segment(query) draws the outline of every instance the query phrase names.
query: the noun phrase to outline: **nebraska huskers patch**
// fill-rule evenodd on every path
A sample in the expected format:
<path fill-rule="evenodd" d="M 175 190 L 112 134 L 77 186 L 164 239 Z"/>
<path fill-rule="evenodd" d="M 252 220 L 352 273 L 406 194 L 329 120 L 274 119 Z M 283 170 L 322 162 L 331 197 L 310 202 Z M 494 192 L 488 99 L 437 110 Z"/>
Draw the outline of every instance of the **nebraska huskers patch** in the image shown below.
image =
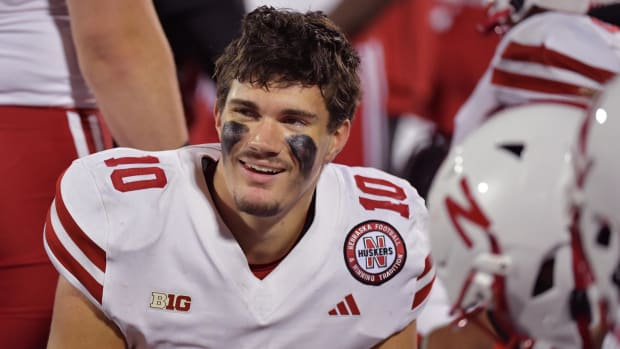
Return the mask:
<path fill-rule="evenodd" d="M 403 268 L 406 258 L 406 248 L 401 236 L 395 228 L 386 222 L 371 220 L 357 225 L 349 232 L 345 241 L 344 250 L 345 261 L 350 272 L 356 279 L 365 284 L 377 286 L 387 281 L 393 277 Z"/>

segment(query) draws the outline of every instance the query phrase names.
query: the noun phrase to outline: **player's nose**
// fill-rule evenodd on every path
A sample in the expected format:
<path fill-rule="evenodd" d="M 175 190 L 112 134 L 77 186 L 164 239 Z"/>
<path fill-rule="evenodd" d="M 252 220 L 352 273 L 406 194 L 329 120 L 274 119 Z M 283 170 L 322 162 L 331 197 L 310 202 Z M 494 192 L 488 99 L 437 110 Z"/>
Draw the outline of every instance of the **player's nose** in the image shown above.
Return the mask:
<path fill-rule="evenodd" d="M 265 117 L 256 123 L 251 131 L 251 138 L 249 142 L 249 147 L 256 151 L 272 153 L 277 154 L 281 151 L 284 137 L 282 130 L 278 122 L 271 118 Z"/>

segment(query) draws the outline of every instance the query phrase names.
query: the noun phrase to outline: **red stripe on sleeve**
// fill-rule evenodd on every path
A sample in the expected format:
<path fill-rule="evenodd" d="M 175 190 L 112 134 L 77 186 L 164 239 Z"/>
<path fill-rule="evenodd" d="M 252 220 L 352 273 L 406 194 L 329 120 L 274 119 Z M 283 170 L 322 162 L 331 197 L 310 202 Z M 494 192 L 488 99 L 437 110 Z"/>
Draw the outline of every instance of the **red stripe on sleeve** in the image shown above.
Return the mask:
<path fill-rule="evenodd" d="M 603 84 L 617 74 L 607 70 L 589 65 L 574 58 L 554 50 L 549 49 L 544 45 L 532 46 L 511 42 L 506 48 L 502 54 L 502 58 L 511 60 L 536 63 L 572 71 L 596 81 Z"/>
<path fill-rule="evenodd" d="M 419 290 L 415 294 L 411 309 L 414 309 L 426 299 L 432 288 L 435 278 L 435 276 L 433 276 L 432 280 L 427 284 Z M 429 254 L 425 259 L 425 266 L 423 272 L 416 279 L 419 280 L 426 276 L 432 269 L 433 265 L 431 256 Z"/>
<path fill-rule="evenodd" d="M 56 205 L 56 209 L 59 219 L 68 235 L 73 241 L 91 261 L 95 265 L 102 271 L 105 272 L 106 264 L 106 255 L 105 251 L 92 241 L 76 223 L 67 209 L 64 203 L 60 189 L 61 177 L 58 181 L 55 201 Z"/>
<path fill-rule="evenodd" d="M 432 286 L 435 280 L 434 276 L 433 279 L 426 285 L 422 288 L 415 294 L 411 309 L 413 310 L 414 309 L 420 305 L 428 296 L 432 288 Z"/>
<path fill-rule="evenodd" d="M 55 257 L 72 275 L 76 277 L 94 298 L 101 304 L 102 300 L 103 286 L 95 280 L 95 278 L 69 253 L 59 240 L 52 226 L 50 212 L 48 212 L 45 229 L 45 239 L 51 251 Z"/>
<path fill-rule="evenodd" d="M 507 72 L 494 68 L 492 78 L 492 83 L 499 86 L 503 86 L 544 93 L 570 95 L 586 97 L 592 97 L 597 91 L 591 88 L 543 78 Z"/>
<path fill-rule="evenodd" d="M 417 278 L 417 280 L 419 280 L 429 273 L 431 271 L 432 267 L 432 260 L 430 255 L 428 255 L 425 259 L 425 267 L 423 271 Z"/>

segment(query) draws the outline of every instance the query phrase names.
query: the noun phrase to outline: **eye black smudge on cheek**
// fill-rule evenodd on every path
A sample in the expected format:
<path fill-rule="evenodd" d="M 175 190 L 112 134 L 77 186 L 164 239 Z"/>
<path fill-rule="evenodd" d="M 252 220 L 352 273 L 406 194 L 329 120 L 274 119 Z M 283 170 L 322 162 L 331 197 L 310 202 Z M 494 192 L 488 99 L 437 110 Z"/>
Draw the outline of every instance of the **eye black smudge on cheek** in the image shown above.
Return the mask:
<path fill-rule="evenodd" d="M 231 121 L 224 123 L 222 127 L 222 133 L 221 138 L 222 150 L 224 157 L 230 152 L 234 145 L 242 139 L 243 135 L 249 132 L 249 128 L 246 126 L 237 122 Z"/>
<path fill-rule="evenodd" d="M 305 178 L 309 176 L 316 158 L 317 152 L 317 147 L 312 138 L 306 135 L 295 135 L 285 139 L 290 148 L 293 155 L 296 159 L 300 165 L 300 171 Z"/>

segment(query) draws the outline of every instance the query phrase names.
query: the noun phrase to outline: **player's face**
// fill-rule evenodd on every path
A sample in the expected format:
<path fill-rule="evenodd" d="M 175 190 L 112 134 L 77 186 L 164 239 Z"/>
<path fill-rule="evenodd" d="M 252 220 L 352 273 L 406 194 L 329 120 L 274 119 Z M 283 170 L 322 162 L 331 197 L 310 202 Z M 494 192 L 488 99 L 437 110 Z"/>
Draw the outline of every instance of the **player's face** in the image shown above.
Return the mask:
<path fill-rule="evenodd" d="M 320 90 L 317 86 L 305 87 L 294 85 L 285 87 L 275 86 L 266 89 L 249 84 L 233 81 L 223 110 L 216 109 L 216 126 L 222 145 L 222 160 L 227 191 L 237 208 L 243 212 L 262 217 L 276 216 L 291 209 L 302 198 L 312 194 L 323 165 L 333 159 L 344 145 L 348 137 L 350 122 L 348 121 L 334 132 L 328 132 L 329 114 Z"/>

